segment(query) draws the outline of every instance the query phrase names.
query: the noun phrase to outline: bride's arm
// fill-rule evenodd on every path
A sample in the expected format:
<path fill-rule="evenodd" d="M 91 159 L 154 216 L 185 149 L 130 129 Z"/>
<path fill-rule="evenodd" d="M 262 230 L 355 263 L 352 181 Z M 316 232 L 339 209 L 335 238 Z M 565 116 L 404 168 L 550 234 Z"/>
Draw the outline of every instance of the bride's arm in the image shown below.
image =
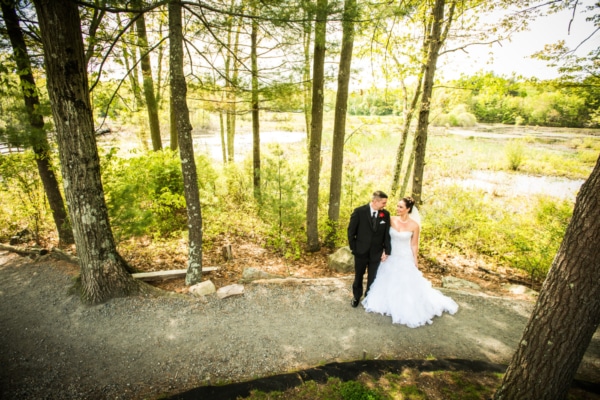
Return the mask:
<path fill-rule="evenodd" d="M 415 229 L 412 236 L 411 242 L 412 252 L 413 252 L 415 267 L 416 265 L 418 269 L 418 258 L 419 242 L 420 228 L 419 224 L 415 223 Z"/>

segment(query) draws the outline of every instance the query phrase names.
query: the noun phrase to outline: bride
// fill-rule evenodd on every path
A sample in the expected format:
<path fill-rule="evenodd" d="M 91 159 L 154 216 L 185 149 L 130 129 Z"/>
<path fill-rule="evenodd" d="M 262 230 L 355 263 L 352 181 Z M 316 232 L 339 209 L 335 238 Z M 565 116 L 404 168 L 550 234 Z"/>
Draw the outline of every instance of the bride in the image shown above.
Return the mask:
<path fill-rule="evenodd" d="M 403 324 L 413 328 L 432 323 L 432 317 L 441 316 L 444 311 L 454 314 L 458 309 L 456 302 L 432 287 L 431 283 L 424 277 L 418 268 L 418 249 L 420 229 L 420 218 L 413 199 L 407 196 L 398 202 L 396 210 L 398 216 L 392 216 L 390 232 L 392 243 L 392 251 L 390 256 L 380 264 L 376 278 L 362 303 L 366 311 L 391 316 L 393 323 Z"/>

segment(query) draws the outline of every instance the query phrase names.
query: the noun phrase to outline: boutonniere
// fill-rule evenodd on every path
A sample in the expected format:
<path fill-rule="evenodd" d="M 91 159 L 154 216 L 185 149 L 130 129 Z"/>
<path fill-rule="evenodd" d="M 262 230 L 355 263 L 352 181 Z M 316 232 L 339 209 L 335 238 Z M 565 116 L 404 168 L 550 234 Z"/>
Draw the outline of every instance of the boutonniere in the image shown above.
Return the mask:
<path fill-rule="evenodd" d="M 385 216 L 383 212 L 380 212 L 379 215 L 380 218 L 383 218 Z"/>

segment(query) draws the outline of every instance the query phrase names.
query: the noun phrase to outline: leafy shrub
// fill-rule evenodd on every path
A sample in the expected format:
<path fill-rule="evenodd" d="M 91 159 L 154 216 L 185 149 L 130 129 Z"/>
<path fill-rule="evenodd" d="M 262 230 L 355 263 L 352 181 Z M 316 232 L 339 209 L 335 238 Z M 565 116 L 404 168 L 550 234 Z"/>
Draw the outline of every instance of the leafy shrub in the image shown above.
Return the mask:
<path fill-rule="evenodd" d="M 525 148 L 522 142 L 517 140 L 513 140 L 506 144 L 505 151 L 508 163 L 508 168 L 513 171 L 517 171 L 521 166 L 524 160 Z"/>
<path fill-rule="evenodd" d="M 433 123 L 436 126 L 468 127 L 476 126 L 477 121 L 476 116 L 467 111 L 467 106 L 463 104 L 459 104 L 452 109 L 449 113 L 443 113 L 436 117 Z"/>
<path fill-rule="evenodd" d="M 0 236 L 7 238 L 22 230 L 26 229 L 33 232 L 35 239 L 39 243 L 40 231 L 50 228 L 48 207 L 43 186 L 37 170 L 33 151 L 25 151 L 27 152 L 0 156 L 0 180 L 2 212 L 0 218 Z"/>
<path fill-rule="evenodd" d="M 183 180 L 180 161 L 176 153 L 168 150 L 149 152 L 140 157 L 126 158 L 119 158 L 110 153 L 104 162 L 103 179 L 108 210 L 115 235 L 126 237 L 149 234 L 164 236 L 175 234 L 187 228 L 186 204 L 183 191 Z M 214 198 L 216 174 L 205 157 L 197 157 L 196 164 L 201 197 L 210 199 Z"/>
<path fill-rule="evenodd" d="M 283 255 L 290 257 L 297 257 L 301 251 L 302 235 L 305 218 L 305 177 L 306 173 L 301 166 L 294 166 L 285 155 L 280 145 L 274 145 L 270 147 L 270 154 L 263 156 L 261 171 L 261 199 L 259 207 L 259 213 L 262 220 L 270 224 L 271 228 L 269 235 L 269 244 Z"/>
<path fill-rule="evenodd" d="M 510 236 L 513 250 L 505 255 L 512 265 L 525 271 L 529 274 L 532 282 L 543 280 L 547 273 L 560 246 L 572 214 L 572 205 L 566 200 L 556 201 L 540 197 L 536 208 L 515 225 L 515 228 Z"/>

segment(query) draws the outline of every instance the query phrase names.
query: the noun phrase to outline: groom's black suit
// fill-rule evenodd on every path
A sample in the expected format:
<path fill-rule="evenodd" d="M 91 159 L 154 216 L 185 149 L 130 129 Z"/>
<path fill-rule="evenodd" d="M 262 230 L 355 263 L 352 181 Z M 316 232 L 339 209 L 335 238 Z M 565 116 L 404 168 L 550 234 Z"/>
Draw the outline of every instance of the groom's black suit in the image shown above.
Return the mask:
<path fill-rule="evenodd" d="M 353 284 L 353 291 L 354 299 L 358 300 L 362 297 L 363 291 L 363 278 L 366 271 L 368 271 L 366 293 L 367 293 L 376 276 L 383 252 L 388 255 L 391 254 L 391 240 L 389 232 L 390 226 L 390 213 L 386 210 L 376 211 L 375 229 L 373 228 L 371 210 L 370 204 L 366 204 L 355 209 L 352 213 L 348 227 L 348 239 L 349 245 L 355 260 L 355 278 Z"/>

